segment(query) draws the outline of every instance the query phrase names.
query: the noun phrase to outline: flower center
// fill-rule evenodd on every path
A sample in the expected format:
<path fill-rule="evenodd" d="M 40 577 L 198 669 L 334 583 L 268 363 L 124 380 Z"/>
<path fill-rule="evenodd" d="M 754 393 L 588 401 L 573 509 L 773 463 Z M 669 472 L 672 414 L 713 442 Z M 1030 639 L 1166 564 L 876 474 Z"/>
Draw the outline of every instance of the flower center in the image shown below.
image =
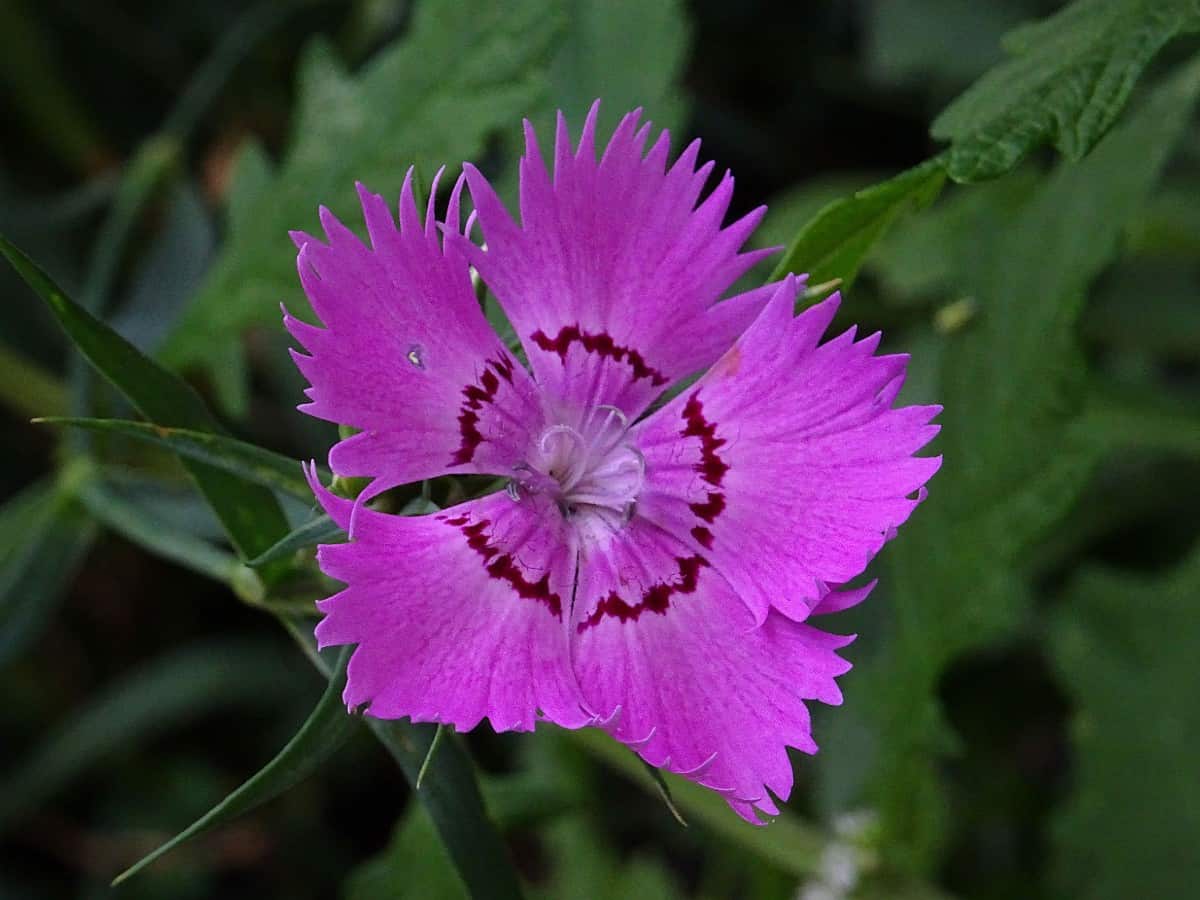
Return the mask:
<path fill-rule="evenodd" d="M 524 493 L 545 493 L 553 497 L 566 519 L 583 515 L 598 516 L 617 528 L 631 518 L 644 478 L 645 464 L 641 453 L 627 441 L 628 419 L 617 407 L 605 405 L 588 410 L 576 425 L 556 424 L 546 427 L 534 442 L 529 458 L 514 465 L 515 476 L 508 486 L 508 494 L 517 501 Z"/>

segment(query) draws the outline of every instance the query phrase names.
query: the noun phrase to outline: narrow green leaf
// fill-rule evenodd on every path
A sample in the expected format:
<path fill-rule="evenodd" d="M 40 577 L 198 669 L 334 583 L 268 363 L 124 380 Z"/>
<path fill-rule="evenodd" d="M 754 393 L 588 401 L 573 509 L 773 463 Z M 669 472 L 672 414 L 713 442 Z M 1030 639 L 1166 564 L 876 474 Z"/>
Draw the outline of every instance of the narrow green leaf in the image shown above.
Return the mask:
<path fill-rule="evenodd" d="M 81 488 L 78 495 L 82 504 L 95 519 L 132 542 L 155 554 L 222 583 L 228 583 L 240 563 L 234 556 L 206 541 L 172 527 L 154 515 L 151 510 L 137 506 L 100 481 L 93 479 Z"/>
<path fill-rule="evenodd" d="M 10 827 L 19 816 L 38 805 L 91 766 L 101 763 L 110 753 L 220 709 L 237 706 L 275 707 L 283 694 L 294 690 L 294 672 L 286 666 L 271 645 L 258 641 L 227 641 L 193 646 L 151 662 L 107 688 L 36 747 L 25 760 L 6 772 L 0 782 L 0 833 Z"/>
<path fill-rule="evenodd" d="M 846 287 L 852 283 L 869 251 L 900 216 L 926 207 L 939 193 L 946 178 L 941 161 L 936 157 L 883 183 L 859 191 L 847 198 L 835 201 L 825 207 L 799 231 L 793 239 L 768 280 L 778 279 L 790 272 L 807 272 L 813 284 L 840 278 Z"/>
<path fill-rule="evenodd" d="M 1200 5 L 1194 0 L 1078 0 L 1049 19 L 1013 30 L 1003 42 L 1013 58 L 988 72 L 951 105 L 932 123 L 933 136 L 951 142 L 946 162 L 948 174 L 957 181 L 978 181 L 1003 175 L 1035 148 L 1049 141 L 1069 159 L 1077 161 L 1087 154 L 1115 123 L 1142 71 L 1169 40 L 1181 33 L 1200 29 Z"/>
<path fill-rule="evenodd" d="M 58 485 L 41 483 L 31 486 L 0 508 L 0 623 L 0 667 L 15 658 L 43 629 L 52 616 L 94 539 L 96 528 L 75 502 L 73 496 L 76 478 L 60 478 Z"/>
<path fill-rule="evenodd" d="M 654 783 L 658 793 L 664 804 L 678 824 L 683 827 L 687 827 L 687 822 L 674 801 L 670 788 L 664 777 L 662 770 L 643 761 L 643 767 Z"/>
<path fill-rule="evenodd" d="M 503 842 L 485 806 L 472 760 L 460 741 L 448 734 L 436 755 L 431 758 L 425 781 L 417 796 L 427 811 L 461 878 L 475 900 L 520 900 L 522 893 L 519 880 Z M 410 785 L 415 784 L 435 736 L 436 726 L 428 724 L 416 725 L 404 720 L 382 720 L 367 716 L 365 720 L 372 732 L 398 764 Z M 323 658 L 316 653 L 310 627 L 293 617 L 280 616 L 279 620 L 316 668 L 328 677 L 331 671 Z"/>
<path fill-rule="evenodd" d="M 63 413 L 67 411 L 67 393 L 63 382 L 20 353 L 0 342 L 0 402 L 17 413 L 28 416 Z"/>
<path fill-rule="evenodd" d="M 346 679 L 346 669 L 351 648 L 345 648 L 340 655 L 334 673 L 317 705 L 296 734 L 268 764 L 192 825 L 123 872 L 113 880 L 112 885 L 116 886 L 185 842 L 235 819 L 273 799 L 308 777 L 348 739 L 359 723 L 358 719 L 348 714 L 341 699 Z"/>
<path fill-rule="evenodd" d="M 329 516 L 321 516 L 299 527 L 283 538 L 260 556 L 247 561 L 248 567 L 257 568 L 281 560 L 289 559 L 300 550 L 320 544 L 341 542 L 344 538 L 344 532 Z"/>
<path fill-rule="evenodd" d="M 174 427 L 127 420 L 61 417 L 39 417 L 34 422 L 116 434 L 154 444 L 169 450 L 181 457 L 235 475 L 248 482 L 283 492 L 304 500 L 312 500 L 313 496 L 298 461 L 266 449 L 220 434 L 183 427 Z M 323 477 L 328 478 L 328 473 L 322 472 Z"/>
<path fill-rule="evenodd" d="M 72 341 L 94 366 L 149 419 L 158 425 L 204 431 L 220 431 L 198 394 L 188 384 L 147 357 L 72 300 L 14 244 L 0 236 L 0 251 L 35 292 L 47 303 Z M 248 483 L 228 472 L 185 458 L 184 463 L 224 524 L 235 547 L 244 558 L 254 557 L 265 551 L 289 529 L 279 504 L 266 488 Z"/>
<path fill-rule="evenodd" d="M 279 301 L 284 298 L 298 315 L 305 309 L 295 272 L 295 253 L 287 237 L 289 228 L 317 229 L 317 205 L 323 203 L 352 224 L 358 216 L 354 183 L 358 179 L 386 196 L 396 197 L 408 164 L 429 172 L 479 154 L 494 131 L 513 127 L 545 90 L 544 66 L 562 27 L 561 5 L 551 0 L 524 0 L 503 4 L 468 5 L 452 0 L 427 0 L 416 6 L 412 24 L 403 38 L 385 48 L 357 74 L 348 75 L 326 47 L 317 44 L 304 55 L 298 86 L 298 104 L 290 144 L 269 187 L 255 179 L 256 199 L 239 203 L 238 220 L 253 221 L 253 228 L 235 230 L 196 299 L 162 353 L 172 366 L 192 364 L 213 365 L 213 354 L 253 325 L 279 326 Z M 455 60 L 453 65 L 431 65 L 430 60 Z"/>
<path fill-rule="evenodd" d="M 433 758 L 441 744 L 446 731 L 446 726 L 438 724 L 435 734 L 419 770 L 414 785 L 415 790 L 420 790 L 425 777 Z"/>
<path fill-rule="evenodd" d="M 486 810 L 471 759 L 459 741 L 448 735 L 440 749 L 431 759 L 428 753 L 436 734 L 436 725 L 416 725 L 400 720 L 367 719 L 371 729 L 400 766 L 410 784 L 414 785 L 426 759 L 430 758 L 429 770 L 418 796 L 428 812 L 461 877 L 475 900 L 515 900 L 522 896 L 519 881 L 504 844 Z"/>

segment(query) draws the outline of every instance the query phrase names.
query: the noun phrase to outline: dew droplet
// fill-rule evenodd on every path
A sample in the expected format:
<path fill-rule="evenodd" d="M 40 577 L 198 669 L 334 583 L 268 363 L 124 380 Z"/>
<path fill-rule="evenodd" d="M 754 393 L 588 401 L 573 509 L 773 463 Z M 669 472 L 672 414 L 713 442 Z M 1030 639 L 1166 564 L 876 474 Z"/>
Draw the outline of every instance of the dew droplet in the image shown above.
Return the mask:
<path fill-rule="evenodd" d="M 413 344 L 407 351 L 406 356 L 407 360 L 415 367 L 423 370 L 425 366 L 423 357 L 424 349 L 420 344 Z"/>
<path fill-rule="evenodd" d="M 505 491 L 509 498 L 514 502 L 519 502 L 521 498 L 519 486 L 515 480 L 510 480 L 505 487 Z"/>

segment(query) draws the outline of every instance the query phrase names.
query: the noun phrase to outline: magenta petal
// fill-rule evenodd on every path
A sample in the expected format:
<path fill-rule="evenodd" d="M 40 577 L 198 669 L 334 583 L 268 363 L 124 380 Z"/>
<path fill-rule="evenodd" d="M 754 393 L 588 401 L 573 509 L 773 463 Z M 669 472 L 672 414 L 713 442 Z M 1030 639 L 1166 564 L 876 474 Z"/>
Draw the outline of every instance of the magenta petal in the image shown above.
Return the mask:
<path fill-rule="evenodd" d="M 325 615 L 315 631 L 320 645 L 358 644 L 350 662 L 344 700 L 351 709 L 365 705 L 369 716 L 447 723 L 465 732 L 487 718 L 495 730 L 532 730 L 539 718 L 572 728 L 594 721 L 583 706 L 568 660 L 564 615 L 572 592 L 574 558 L 557 512 L 531 503 L 517 504 L 501 493 L 429 516 L 403 517 L 358 509 L 352 543 L 321 546 L 318 557 L 323 572 L 347 585 L 343 590 L 317 605 Z M 317 486 L 320 502 L 339 524 L 348 524 L 352 504 Z"/>
<path fill-rule="evenodd" d="M 755 822 L 754 807 L 771 815 L 776 811 L 772 795 L 786 800 L 792 785 L 792 769 L 785 747 L 815 752 L 806 700 L 837 704 L 842 698 L 834 679 L 851 667 L 835 652 L 852 639 L 828 634 L 772 612 L 760 627 L 725 579 L 687 546 L 637 518 L 603 548 L 594 548 L 581 570 L 572 636 L 574 665 L 587 705 L 603 719 L 620 710 L 608 729 L 651 764 L 677 772 L 725 794 L 738 813 Z"/>
<path fill-rule="evenodd" d="M 768 295 L 757 291 L 743 301 L 716 302 L 762 254 L 738 252 L 766 211 L 762 208 L 722 228 L 734 182 L 728 173 L 703 201 L 699 199 L 713 164 L 697 167 L 698 143 L 693 143 L 673 166 L 665 168 L 669 138 L 664 131 L 647 154 L 644 148 L 649 129 L 638 126 L 639 112 L 625 115 L 598 161 L 593 141 L 596 111 L 594 106 L 575 149 L 560 115 L 552 176 L 547 173 L 533 128 L 526 126 L 526 152 L 521 162 L 521 225 L 516 224 L 481 173 L 469 165 L 464 168 L 486 243 L 486 251 L 462 239 L 456 241 L 495 293 L 523 343 L 536 379 L 548 392 L 566 402 L 618 406 L 632 419 L 670 383 L 712 364 L 763 307 Z"/>
<path fill-rule="evenodd" d="M 339 475 L 373 477 L 372 494 L 395 485 L 452 472 L 507 474 L 541 424 L 540 401 L 526 372 L 511 358 L 486 322 L 472 288 L 466 262 L 453 249 L 444 253 L 436 231 L 422 223 L 412 192 L 410 173 L 401 196 L 399 229 L 382 198 L 359 187 L 371 248 L 366 246 L 326 210 L 321 211 L 328 244 L 299 234 L 298 268 L 304 289 L 324 327 L 311 326 L 287 314 L 284 324 L 308 353 L 293 352 L 296 363 L 311 385 L 305 413 L 362 430 L 333 448 L 329 463 Z"/>
<path fill-rule="evenodd" d="M 854 343 L 852 331 L 819 345 L 838 304 L 837 296 L 793 319 L 794 282 L 782 284 L 764 313 L 698 383 L 642 423 L 635 437 L 646 461 L 646 481 L 638 505 L 639 515 L 691 543 L 725 577 L 762 623 L 772 607 L 801 622 L 825 596 L 827 584 L 843 584 L 856 578 L 922 499 L 923 486 L 940 465 L 940 458 L 914 456 L 939 430 L 931 422 L 939 407 L 891 408 L 908 357 L 874 355 L 878 335 Z"/>

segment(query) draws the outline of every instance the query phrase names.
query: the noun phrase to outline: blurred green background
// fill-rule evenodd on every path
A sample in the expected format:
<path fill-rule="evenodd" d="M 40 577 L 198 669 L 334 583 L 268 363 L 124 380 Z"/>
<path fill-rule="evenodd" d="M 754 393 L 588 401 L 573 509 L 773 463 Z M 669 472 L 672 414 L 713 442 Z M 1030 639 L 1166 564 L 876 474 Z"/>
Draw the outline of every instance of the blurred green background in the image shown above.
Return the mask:
<path fill-rule="evenodd" d="M 1200 652 L 1200 141 L 1195 3 L 1087 0 L 1043 31 L 1015 31 L 1005 46 L 1054 76 L 1016 72 L 974 110 L 1013 100 L 994 120 L 1028 136 L 1026 160 L 971 155 L 961 107 L 935 129 L 968 157 L 977 176 L 921 169 L 839 233 L 825 205 L 918 165 L 943 149 L 929 126 L 950 101 L 1005 58 L 1001 36 L 1062 6 L 1037 0 L 482 2 L 375 0 L 249 4 L 6 0 L 0 7 L 0 231 L 134 345 L 190 378 L 232 434 L 296 459 L 323 458 L 337 430 L 294 412 L 303 386 L 288 357 L 277 303 L 303 309 L 288 228 L 314 229 L 318 201 L 349 215 L 356 178 L 395 197 L 405 169 L 477 160 L 511 192 L 520 117 L 544 124 L 559 107 L 576 123 L 597 95 L 608 127 L 633 105 L 738 176 L 734 214 L 769 203 L 759 245 L 797 243 L 794 263 L 818 279 L 854 277 L 838 324 L 885 332 L 885 347 L 913 353 L 908 399 L 943 403 L 942 469 L 915 518 L 871 569 L 883 580 L 869 602 L 831 624 L 857 634 L 843 708 L 814 710 L 818 757 L 796 757 L 797 787 L 784 817 L 766 830 L 744 825 L 715 798 L 672 781 L 682 828 L 632 755 L 613 743 L 545 728 L 531 736 L 471 734 L 484 794 L 531 896 L 562 898 L 1191 897 L 1200 878 L 1200 701 L 1194 664 Z M 465 897 L 445 851 L 394 763 L 363 727 L 314 776 L 239 820 L 199 837 L 115 889 L 110 880 L 201 815 L 272 758 L 304 721 L 325 685 L 272 615 L 303 611 L 321 587 L 303 550 L 283 587 L 268 594 L 230 555 L 220 525 L 168 450 L 124 437 L 28 423 L 36 415 L 134 416 L 126 400 L 89 372 L 35 295 L 8 266 L 0 267 L 0 765 L 0 898 Z M 1091 104 L 1130 71 L 1116 65 L 1182 31 L 1150 64 L 1113 129 L 1096 147 L 1061 123 L 1083 74 Z M 290 498 L 283 507 L 294 525 L 305 521 L 310 505 Z"/>

